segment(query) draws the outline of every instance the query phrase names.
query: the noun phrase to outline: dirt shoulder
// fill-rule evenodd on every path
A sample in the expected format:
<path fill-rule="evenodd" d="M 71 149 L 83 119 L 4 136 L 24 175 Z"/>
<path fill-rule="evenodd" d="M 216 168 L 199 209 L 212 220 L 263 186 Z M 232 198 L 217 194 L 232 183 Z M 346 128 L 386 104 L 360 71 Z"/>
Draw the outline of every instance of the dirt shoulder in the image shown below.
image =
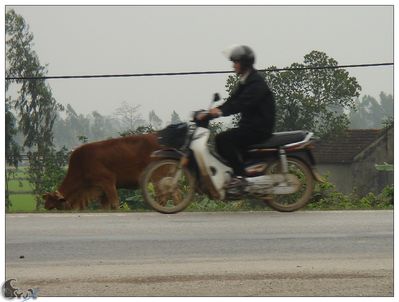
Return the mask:
<path fill-rule="evenodd" d="M 18 280 L 18 285 L 22 288 L 39 288 L 39 296 L 393 296 L 393 272 L 390 259 L 365 259 L 361 261 L 344 259 L 318 261 L 300 260 L 296 261 L 240 260 L 232 261 L 209 259 L 205 262 L 194 258 L 192 262 L 152 263 L 133 263 L 123 262 L 115 263 L 68 264 L 52 263 L 24 266 L 8 266 L 7 274 Z"/>

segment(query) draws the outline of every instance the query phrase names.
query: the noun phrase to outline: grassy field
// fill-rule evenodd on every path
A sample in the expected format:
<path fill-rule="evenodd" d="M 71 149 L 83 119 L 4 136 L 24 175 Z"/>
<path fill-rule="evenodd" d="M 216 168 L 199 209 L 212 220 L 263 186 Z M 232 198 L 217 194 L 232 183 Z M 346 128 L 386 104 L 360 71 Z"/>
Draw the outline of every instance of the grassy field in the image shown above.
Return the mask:
<path fill-rule="evenodd" d="M 10 212 L 25 212 L 34 211 L 36 206 L 36 202 L 33 194 L 14 194 L 10 196 L 11 204 L 12 204 L 10 208 Z"/>
<path fill-rule="evenodd" d="M 11 178 L 8 184 L 9 192 L 19 192 L 24 194 L 10 194 L 11 206 L 9 210 L 11 212 L 27 212 L 35 210 L 36 204 L 35 198 L 33 194 L 23 193 L 24 192 L 32 191 L 32 187 L 29 181 L 27 180 L 26 169 L 25 167 L 22 167 L 17 170 L 11 174 Z"/>
<path fill-rule="evenodd" d="M 9 182 L 8 187 L 10 191 L 32 191 L 33 188 L 28 180 L 13 180 Z"/>
<path fill-rule="evenodd" d="M 355 209 L 393 209 L 393 201 L 394 191 L 393 186 L 388 186 L 379 194 L 370 193 L 363 197 L 357 197 L 350 194 L 345 195 L 337 191 L 333 185 L 328 182 L 324 184 L 319 184 L 316 188 L 313 200 L 305 207 L 305 210 L 332 210 Z M 10 193 L 11 206 L 8 212 L 28 212 L 35 211 L 36 205 L 35 196 L 28 192 L 32 191 L 32 187 L 27 179 L 26 168 L 22 167 L 13 173 L 8 185 Z M 224 202 L 211 200 L 205 196 L 199 196 L 190 206 L 187 211 L 229 211 L 252 210 L 265 210 L 269 209 L 266 205 L 261 202 L 253 202 L 244 200 L 235 202 Z M 145 203 L 142 201 L 141 194 L 137 192 L 131 192 L 127 193 L 122 190 L 118 192 L 121 200 L 134 199 L 134 202 L 122 202 L 122 210 L 134 211 L 143 210 L 149 210 Z M 98 209 L 96 207 L 90 209 Z M 18 194 L 13 193 L 18 192 Z"/>

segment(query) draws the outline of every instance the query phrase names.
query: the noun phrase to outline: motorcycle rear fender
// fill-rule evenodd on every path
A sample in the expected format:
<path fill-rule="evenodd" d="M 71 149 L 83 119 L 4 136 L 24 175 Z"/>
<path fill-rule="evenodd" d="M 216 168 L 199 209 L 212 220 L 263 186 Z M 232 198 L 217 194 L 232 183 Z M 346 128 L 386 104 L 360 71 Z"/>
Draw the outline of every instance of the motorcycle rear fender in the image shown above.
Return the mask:
<path fill-rule="evenodd" d="M 164 149 L 155 151 L 151 154 L 151 158 L 158 159 L 171 159 L 180 160 L 181 158 L 184 154 L 181 152 L 175 149 Z"/>
<path fill-rule="evenodd" d="M 286 155 L 292 157 L 297 158 L 301 160 L 306 163 L 309 167 L 316 165 L 316 163 L 313 155 L 310 150 L 301 150 L 299 151 L 287 152 Z"/>
<path fill-rule="evenodd" d="M 310 169 L 315 180 L 319 182 L 325 182 L 325 180 L 319 174 L 315 169 L 314 167 L 316 164 L 316 162 L 312 153 L 310 150 L 301 150 L 299 151 L 287 152 L 287 156 L 293 157 L 298 159 L 307 164 Z"/>

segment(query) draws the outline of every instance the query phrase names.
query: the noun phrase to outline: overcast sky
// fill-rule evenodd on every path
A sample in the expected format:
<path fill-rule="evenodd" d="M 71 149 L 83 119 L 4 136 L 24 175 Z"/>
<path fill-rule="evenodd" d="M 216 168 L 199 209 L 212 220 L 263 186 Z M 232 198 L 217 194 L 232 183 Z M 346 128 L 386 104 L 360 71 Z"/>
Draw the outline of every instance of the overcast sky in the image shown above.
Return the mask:
<path fill-rule="evenodd" d="M 393 6 L 169 6 L 8 6 L 24 17 L 34 35 L 34 47 L 43 65 L 48 63 L 48 75 L 116 74 L 222 70 L 229 70 L 233 67 L 221 52 L 231 44 L 246 44 L 253 48 L 257 56 L 256 67 L 262 69 L 270 66 L 285 67 L 295 62 L 302 62 L 304 56 L 313 50 L 323 51 L 343 65 L 370 63 L 393 62 Z M 191 111 L 207 107 L 213 93 L 217 92 L 226 97 L 225 86 L 227 75 L 215 75 L 127 78 L 48 80 L 55 98 L 64 105 L 70 103 L 78 113 L 89 113 L 95 110 L 103 114 L 110 114 L 125 101 L 133 105 L 141 105 L 141 112 L 145 119 L 152 108 L 165 122 L 169 120 L 172 110 L 176 110 L 183 119 L 188 119 Z M 367 94 L 378 98 L 380 91 L 393 94 L 393 67 L 388 67 L 348 69 L 351 76 L 355 76 L 362 87 L 362 95 Z"/>

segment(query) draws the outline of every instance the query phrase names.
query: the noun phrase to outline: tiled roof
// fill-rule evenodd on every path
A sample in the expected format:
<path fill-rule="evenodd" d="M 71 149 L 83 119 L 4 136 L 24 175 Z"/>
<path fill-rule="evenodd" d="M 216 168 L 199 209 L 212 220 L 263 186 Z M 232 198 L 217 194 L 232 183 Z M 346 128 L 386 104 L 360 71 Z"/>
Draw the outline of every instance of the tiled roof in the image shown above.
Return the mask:
<path fill-rule="evenodd" d="M 354 157 L 378 138 L 382 133 L 382 129 L 351 129 L 346 131 L 343 135 L 327 140 L 321 140 L 316 143 L 313 153 L 318 164 L 327 163 L 351 163 Z"/>

